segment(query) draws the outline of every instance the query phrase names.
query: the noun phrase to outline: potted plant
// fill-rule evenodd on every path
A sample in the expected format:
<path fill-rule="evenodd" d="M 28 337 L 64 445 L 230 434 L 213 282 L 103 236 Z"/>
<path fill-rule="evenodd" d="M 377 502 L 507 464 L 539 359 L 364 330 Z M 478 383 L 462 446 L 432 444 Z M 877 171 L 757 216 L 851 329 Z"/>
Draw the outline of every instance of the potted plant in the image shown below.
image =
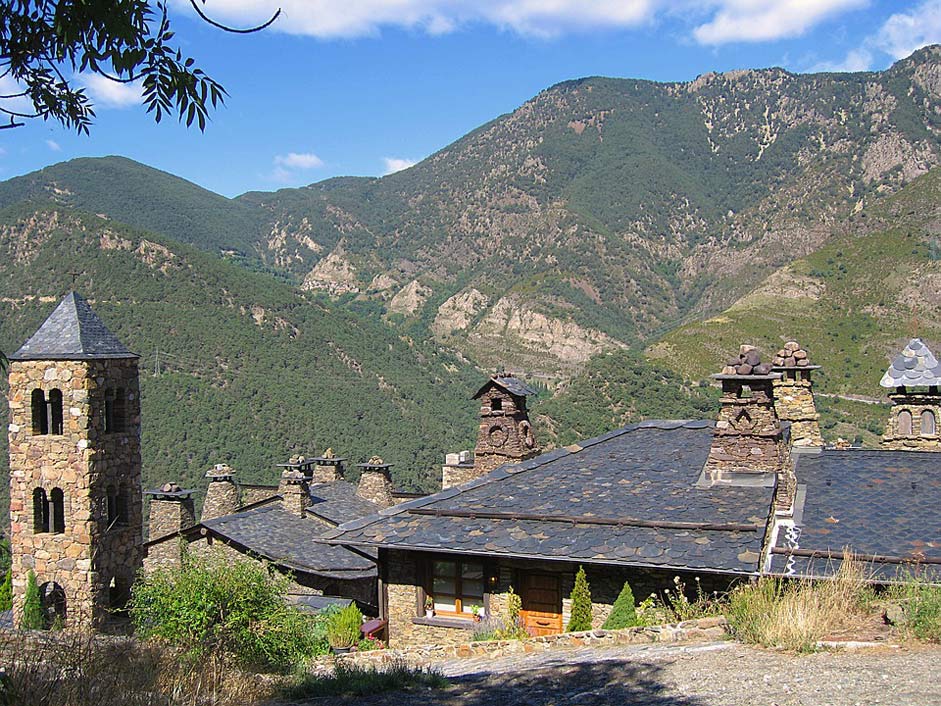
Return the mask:
<path fill-rule="evenodd" d="M 344 654 L 350 652 L 354 646 L 358 644 L 361 637 L 362 614 L 356 605 L 352 604 L 331 616 L 326 628 L 327 641 L 335 654 Z"/>
<path fill-rule="evenodd" d="M 430 618 L 434 616 L 435 613 L 434 608 L 434 601 L 433 597 L 429 595 L 430 596 L 426 596 L 424 603 L 425 615 L 426 618 Z"/>
<path fill-rule="evenodd" d="M 470 605 L 470 611 L 473 617 L 474 621 L 480 622 L 485 615 L 485 611 L 483 607 L 476 605 Z"/>

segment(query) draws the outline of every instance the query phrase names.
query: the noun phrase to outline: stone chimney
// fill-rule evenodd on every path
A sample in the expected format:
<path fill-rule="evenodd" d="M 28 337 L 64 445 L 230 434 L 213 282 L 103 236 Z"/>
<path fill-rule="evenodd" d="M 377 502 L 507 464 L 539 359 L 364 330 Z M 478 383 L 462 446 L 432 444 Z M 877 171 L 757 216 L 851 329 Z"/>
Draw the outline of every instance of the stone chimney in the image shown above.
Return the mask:
<path fill-rule="evenodd" d="M 938 430 L 938 421 L 941 414 L 941 366 L 931 351 L 921 339 L 914 337 L 892 362 L 880 382 L 881 387 L 890 389 L 889 397 L 892 403 L 886 428 L 881 444 L 883 448 L 899 450 L 941 451 L 941 437 Z"/>
<path fill-rule="evenodd" d="M 176 535 L 196 524 L 193 496 L 194 490 L 182 489 L 178 484 L 171 482 L 153 490 L 145 491 L 145 495 L 150 496 L 149 520 L 149 532 L 148 539 L 152 541 L 170 535 Z M 160 568 L 179 567 L 181 558 L 181 543 L 176 537 L 150 546 L 145 561 L 145 566 L 149 571 Z"/>
<path fill-rule="evenodd" d="M 539 451 L 528 416 L 527 407 L 527 397 L 537 394 L 520 379 L 502 373 L 493 376 L 478 390 L 473 399 L 480 399 L 480 420 L 477 443 L 474 452 L 474 467 L 472 472 L 452 475 L 452 486 L 456 481 L 465 482 L 481 476 L 505 464 L 515 464 L 537 455 Z"/>
<path fill-rule="evenodd" d="M 811 379 L 811 372 L 821 367 L 811 364 L 808 354 L 796 341 L 788 341 L 772 360 L 772 371 L 781 374 L 780 378 L 773 381 L 773 386 L 775 410 L 779 419 L 790 424 L 790 444 L 796 447 L 824 447 L 819 422 L 819 415 L 816 410 Z"/>
<path fill-rule="evenodd" d="M 309 486 L 303 473 L 295 469 L 287 469 L 282 472 L 278 491 L 281 498 L 282 508 L 294 515 L 304 517 L 306 509 L 310 503 Z"/>
<path fill-rule="evenodd" d="M 467 482 L 476 477 L 474 455 L 472 451 L 467 450 L 456 453 L 450 453 L 446 454 L 445 462 L 442 468 L 442 477 L 441 488 L 444 489 Z"/>
<path fill-rule="evenodd" d="M 386 464 L 379 456 L 374 456 L 368 462 L 357 465 L 362 469 L 356 493 L 360 497 L 383 507 L 390 507 L 395 503 L 392 494 L 393 488 L 391 478 L 391 464 Z"/>
<path fill-rule="evenodd" d="M 757 350 L 752 346 L 743 345 L 737 358 L 730 361 L 720 374 L 711 376 L 722 384 L 721 406 L 704 472 L 708 480 L 716 484 L 744 482 L 749 478 L 761 483 L 761 476 L 766 476 L 777 486 L 776 505 L 780 510 L 791 507 L 796 485 L 782 428 L 775 410 L 773 391 L 774 382 L 781 377 L 781 373 L 773 373 L 771 364 L 762 364 Z"/>
<path fill-rule="evenodd" d="M 217 464 L 207 472 L 206 477 L 210 480 L 202 510 L 201 521 L 204 521 L 236 512 L 239 506 L 239 493 L 238 488 L 233 478 L 234 470 L 226 464 Z"/>
<path fill-rule="evenodd" d="M 322 483 L 329 483 L 342 480 L 344 476 L 344 470 L 343 463 L 345 459 L 336 456 L 332 448 L 328 448 L 322 456 L 312 459 L 315 463 L 311 482 L 315 484 Z"/>

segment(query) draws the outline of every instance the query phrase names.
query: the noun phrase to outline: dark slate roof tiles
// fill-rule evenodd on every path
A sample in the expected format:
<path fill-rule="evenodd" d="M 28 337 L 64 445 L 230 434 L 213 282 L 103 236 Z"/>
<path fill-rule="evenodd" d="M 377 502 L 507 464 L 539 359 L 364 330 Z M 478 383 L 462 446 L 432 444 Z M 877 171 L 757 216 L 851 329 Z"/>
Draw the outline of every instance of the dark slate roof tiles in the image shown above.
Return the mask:
<path fill-rule="evenodd" d="M 225 539 L 235 543 L 264 558 L 293 570 L 329 577 L 351 579 L 376 576 L 375 566 L 370 560 L 346 548 L 320 542 L 320 528 L 314 520 L 304 519 L 285 510 L 278 505 L 268 505 L 208 520 L 202 523 L 209 530 Z"/>
<path fill-rule="evenodd" d="M 917 564 L 919 559 L 941 560 L 941 514 L 937 511 L 941 500 L 941 454 L 927 452 L 865 450 L 859 449 L 839 450 L 827 449 L 818 454 L 797 455 L 797 482 L 806 488 L 805 502 L 795 518 L 799 536 L 796 541 L 786 532 L 779 532 L 775 547 L 794 548 L 839 557 L 847 546 L 857 554 L 908 559 Z M 802 575 L 827 575 L 835 571 L 841 563 L 839 559 L 796 557 L 774 554 L 771 565 L 772 572 Z M 887 580 L 914 567 L 894 563 L 873 563 L 868 569 L 876 576 Z M 941 565 L 924 564 L 918 569 L 937 574 L 941 569 Z"/>
<path fill-rule="evenodd" d="M 711 443 L 712 425 L 707 422 L 648 422 L 618 430 L 565 449 L 560 449 L 515 466 L 497 470 L 480 481 L 384 510 L 380 516 L 351 522 L 324 535 L 332 542 L 469 553 L 485 553 L 750 573 L 757 571 L 764 526 L 772 502 L 773 488 L 761 487 L 695 488 Z M 609 520 L 628 518 L 647 524 L 662 521 L 754 526 L 753 531 L 650 527 L 622 524 L 558 521 L 561 516 Z M 481 517 L 454 517 L 447 513 L 476 511 L 486 514 L 519 514 L 549 516 L 545 518 Z"/>
<path fill-rule="evenodd" d="M 356 495 L 356 485 L 344 480 L 340 480 L 327 483 L 310 485 L 311 504 L 307 511 L 334 524 L 340 524 L 377 513 L 381 507 Z"/>
<path fill-rule="evenodd" d="M 941 385 L 941 366 L 931 351 L 920 338 L 914 338 L 892 362 L 880 382 L 881 386 L 885 388 L 935 386 Z"/>
<path fill-rule="evenodd" d="M 522 397 L 537 395 L 536 391 L 531 388 L 523 381 L 516 377 L 499 375 L 491 378 L 475 394 L 473 399 L 477 399 L 491 384 L 495 384 L 515 396 Z"/>
<path fill-rule="evenodd" d="M 9 358 L 13 360 L 78 360 L 128 358 L 137 358 L 137 354 L 131 353 L 106 326 L 91 308 L 87 301 L 74 291 L 65 296 L 53 312 L 27 342 Z"/>

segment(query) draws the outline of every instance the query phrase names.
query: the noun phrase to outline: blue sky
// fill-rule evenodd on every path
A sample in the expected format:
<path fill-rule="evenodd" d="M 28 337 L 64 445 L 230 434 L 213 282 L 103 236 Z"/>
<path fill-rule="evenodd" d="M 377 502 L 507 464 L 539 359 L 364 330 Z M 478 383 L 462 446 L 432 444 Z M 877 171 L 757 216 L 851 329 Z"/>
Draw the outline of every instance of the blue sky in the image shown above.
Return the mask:
<path fill-rule="evenodd" d="M 430 155 L 481 124 L 514 109 L 541 90 L 563 80 L 593 75 L 639 78 L 661 81 L 688 80 L 708 71 L 777 66 L 793 71 L 882 69 L 924 44 L 941 42 L 941 0 L 478 0 L 474 3 L 446 0 L 206 0 L 206 11 L 216 19 L 243 26 L 259 21 L 272 8 L 282 6 L 282 16 L 271 29 L 247 37 L 222 33 L 195 19 L 185 0 L 172 0 L 173 20 L 182 48 L 230 92 L 225 107 L 215 112 L 205 134 L 167 120 L 156 126 L 140 107 L 135 92 L 102 82 L 87 85 L 99 115 L 90 136 L 78 135 L 50 122 L 0 132 L 0 180 L 74 157 L 120 154 L 181 176 L 227 196 L 307 184 L 337 175 L 379 175 Z"/>

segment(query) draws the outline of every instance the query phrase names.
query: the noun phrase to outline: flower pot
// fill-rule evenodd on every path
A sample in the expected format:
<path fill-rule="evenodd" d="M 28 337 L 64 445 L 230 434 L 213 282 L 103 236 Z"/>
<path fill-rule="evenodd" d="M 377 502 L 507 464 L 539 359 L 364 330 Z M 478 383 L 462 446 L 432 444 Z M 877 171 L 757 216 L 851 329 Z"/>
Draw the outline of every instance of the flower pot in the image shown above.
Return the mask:
<path fill-rule="evenodd" d="M 333 654 L 337 655 L 342 654 L 349 654 L 353 649 L 352 645 L 347 647 L 332 647 Z"/>
<path fill-rule="evenodd" d="M 426 618 L 430 618 L 434 617 L 435 613 L 434 609 L 426 609 L 425 612 L 425 616 Z"/>

